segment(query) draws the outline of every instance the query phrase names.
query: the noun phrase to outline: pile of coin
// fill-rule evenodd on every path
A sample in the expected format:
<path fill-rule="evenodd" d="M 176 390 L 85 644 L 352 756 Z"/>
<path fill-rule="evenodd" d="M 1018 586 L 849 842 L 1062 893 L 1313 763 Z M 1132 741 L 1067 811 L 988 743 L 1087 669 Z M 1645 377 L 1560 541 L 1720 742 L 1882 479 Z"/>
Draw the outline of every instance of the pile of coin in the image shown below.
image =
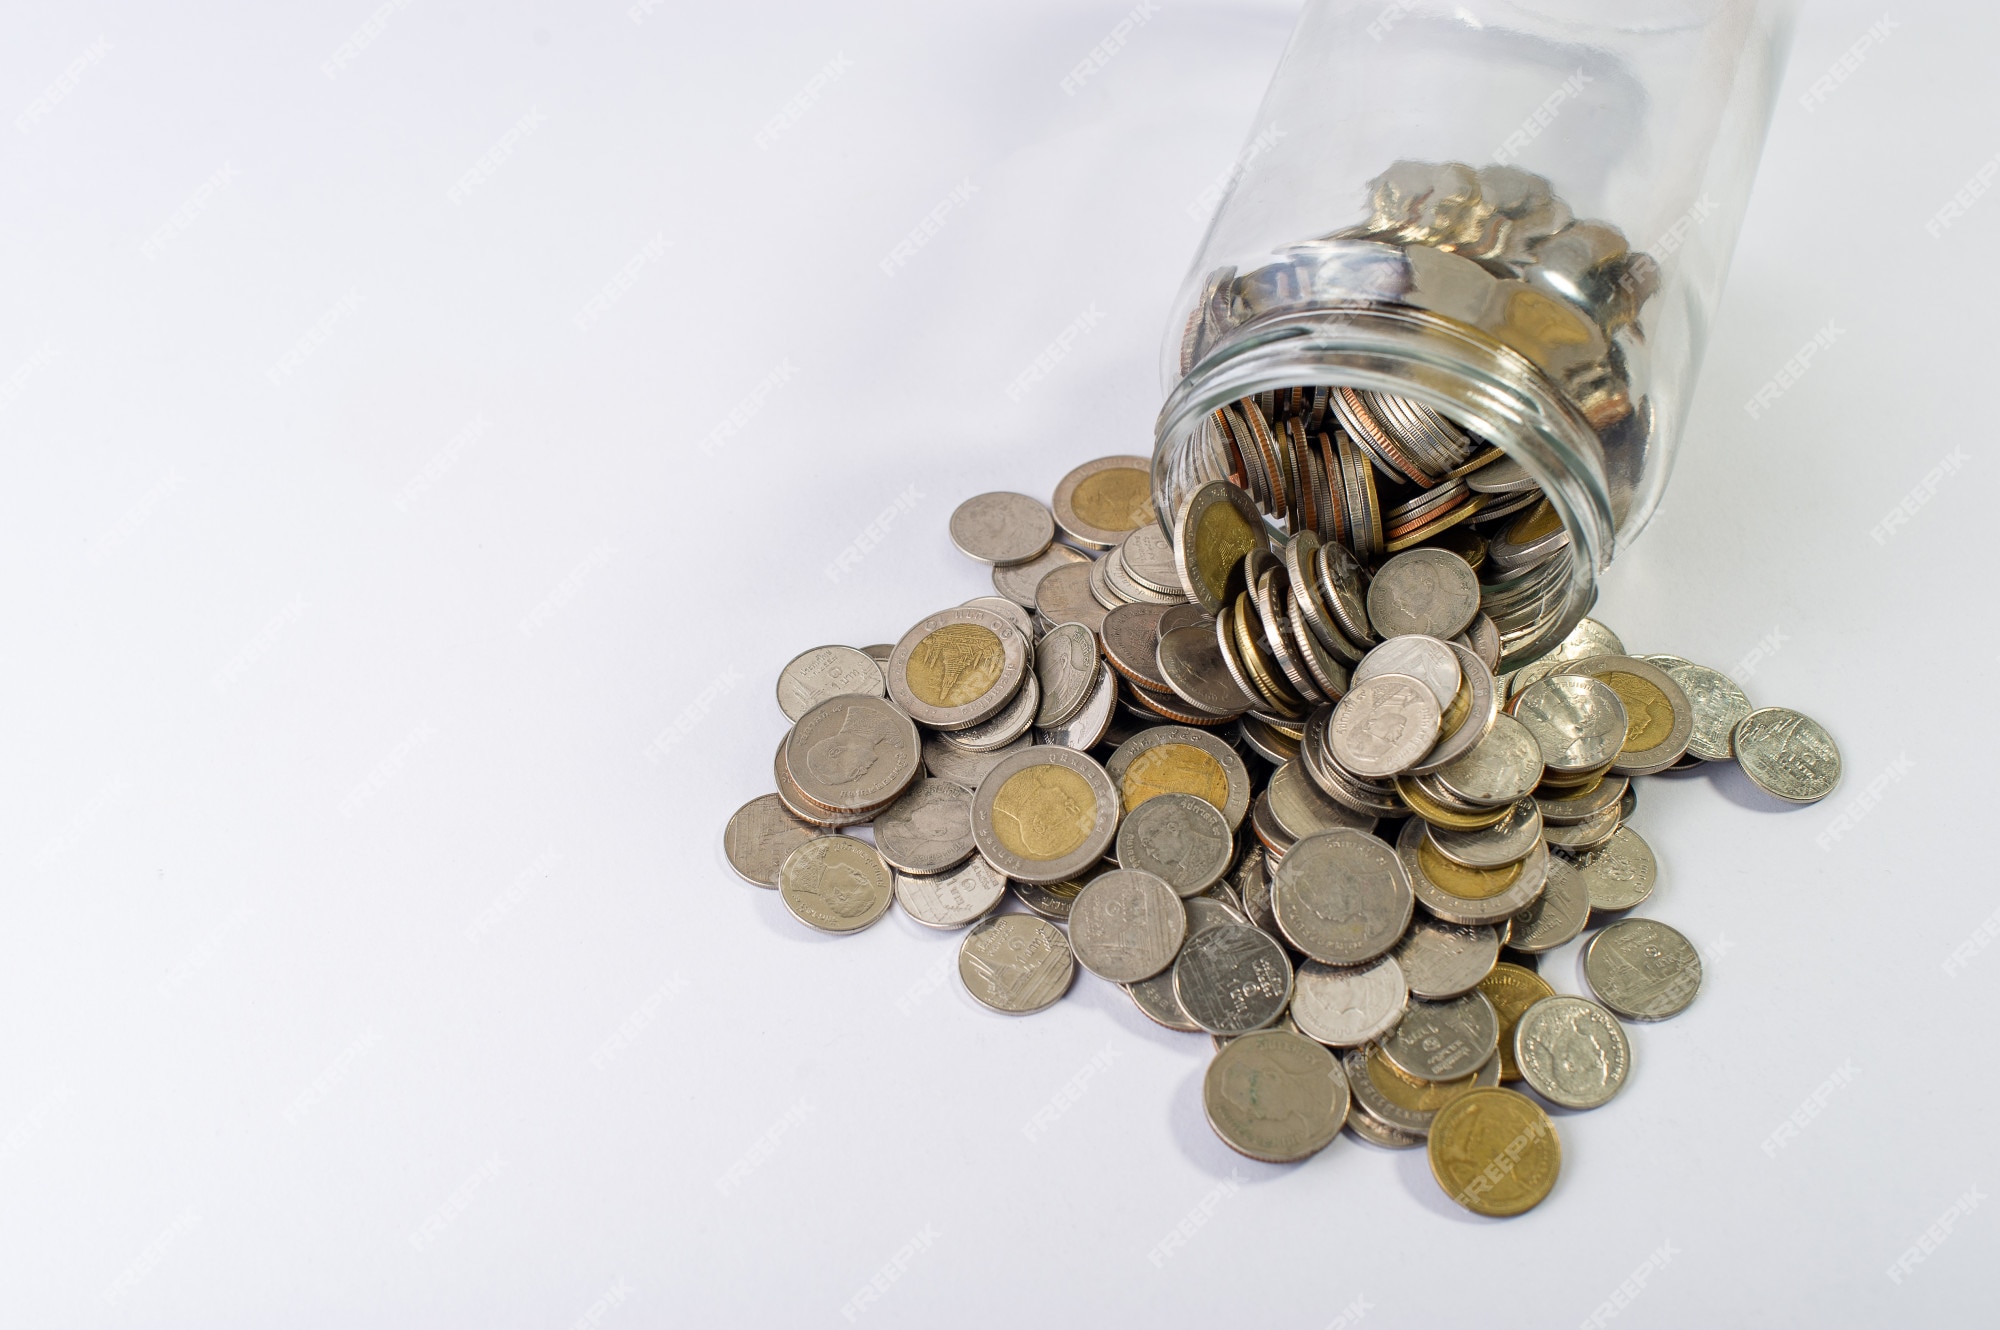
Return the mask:
<path fill-rule="evenodd" d="M 775 753 L 775 789 L 738 810 L 724 835 L 731 864 L 817 930 L 853 933 L 897 905 L 922 925 L 963 932 L 957 970 L 969 995 L 999 1013 L 1038 1012 L 1068 992 L 1078 966 L 1122 987 L 1150 1021 L 1214 1040 L 1203 1105 L 1218 1137 L 1247 1157 L 1280 1163 L 1309 1157 L 1346 1129 L 1379 1147 L 1426 1147 L 1436 1180 L 1457 1203 L 1484 1215 L 1515 1215 L 1546 1197 L 1560 1169 L 1560 1142 L 1543 1102 L 1574 1110 L 1604 1105 L 1626 1081 L 1634 1054 L 1623 1022 L 1661 1020 L 1687 1008 L 1701 985 L 1700 956 L 1671 926 L 1633 913 L 1654 891 L 1657 861 L 1630 821 L 1638 776 L 1734 759 L 1761 788 L 1798 803 L 1826 797 L 1839 777 L 1838 749 L 1815 722 L 1783 708 L 1756 709 L 1724 675 L 1673 656 L 1632 656 L 1603 624 L 1586 618 L 1543 659 L 1499 675 L 1504 632 L 1480 573 L 1482 543 L 1453 538 L 1457 523 L 1404 525 L 1420 544 L 1355 536 L 1371 502 L 1331 498 L 1330 468 L 1298 448 L 1251 467 L 1254 489 L 1213 480 L 1157 521 L 1144 458 L 1105 457 L 1072 471 L 1046 506 L 1022 494 L 981 494 L 952 514 L 953 542 L 992 567 L 995 594 L 925 616 L 894 644 L 815 647 L 783 668 L 776 691 L 791 727 Z M 1317 393 L 1232 406 L 1228 428 L 1275 418 L 1306 438 L 1314 411 L 1395 425 L 1393 449 L 1334 445 L 1342 475 L 1400 455 L 1433 476 L 1475 444 L 1376 394 L 1324 400 Z M 1538 957 L 1594 928 L 1581 965 L 1589 996 L 1559 993 L 1538 970 Z M 1310 515 L 1288 539 L 1275 537 L 1265 512 L 1280 501 Z M 872 839 L 837 833 L 868 822 Z"/>

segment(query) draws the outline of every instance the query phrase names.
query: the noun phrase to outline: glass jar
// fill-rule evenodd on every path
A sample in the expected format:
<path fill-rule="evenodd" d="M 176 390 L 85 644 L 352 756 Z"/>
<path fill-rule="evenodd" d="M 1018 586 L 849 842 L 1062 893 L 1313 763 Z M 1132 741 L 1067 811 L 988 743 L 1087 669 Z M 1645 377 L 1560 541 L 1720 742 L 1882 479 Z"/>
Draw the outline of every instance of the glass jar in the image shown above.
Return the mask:
<path fill-rule="evenodd" d="M 1509 669 L 1548 651 L 1589 611 L 1600 572 L 1652 515 L 1667 480 L 1767 126 L 1792 25 L 1786 0 L 1308 0 L 1174 309 L 1163 355 L 1168 396 L 1157 421 L 1152 491 L 1165 526 L 1199 484 L 1226 477 L 1247 489 L 1273 528 L 1341 540 L 1371 565 L 1400 548 L 1443 542 L 1475 561 Z"/>

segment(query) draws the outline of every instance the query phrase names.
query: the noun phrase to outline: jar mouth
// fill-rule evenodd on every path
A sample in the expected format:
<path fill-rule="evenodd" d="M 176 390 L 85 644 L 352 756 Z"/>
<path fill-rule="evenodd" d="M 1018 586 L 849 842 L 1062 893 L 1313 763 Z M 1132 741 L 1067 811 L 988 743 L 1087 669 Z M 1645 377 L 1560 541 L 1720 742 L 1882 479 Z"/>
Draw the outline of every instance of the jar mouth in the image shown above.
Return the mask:
<path fill-rule="evenodd" d="M 1219 476 L 1194 438 L 1205 418 L 1225 405 L 1264 391 L 1299 386 L 1347 387 L 1402 396 L 1434 409 L 1514 458 L 1536 479 L 1570 538 L 1569 577 L 1548 595 L 1561 598 L 1557 612 L 1532 636 L 1506 644 L 1501 668 L 1515 668 L 1555 647 L 1594 604 L 1598 574 L 1613 557 L 1615 527 L 1603 447 L 1588 421 L 1535 364 L 1482 331 L 1422 309 L 1397 306 L 1336 304 L 1267 314 L 1240 327 L 1205 353 L 1167 398 L 1156 421 L 1152 484 L 1156 510 L 1171 539 L 1175 497 Z"/>

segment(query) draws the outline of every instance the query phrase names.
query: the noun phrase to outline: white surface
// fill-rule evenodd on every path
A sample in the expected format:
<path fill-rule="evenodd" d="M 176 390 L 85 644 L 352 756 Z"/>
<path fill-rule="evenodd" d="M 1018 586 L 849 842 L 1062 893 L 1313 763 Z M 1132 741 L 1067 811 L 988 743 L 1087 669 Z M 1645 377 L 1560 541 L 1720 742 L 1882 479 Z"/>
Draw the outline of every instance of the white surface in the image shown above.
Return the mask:
<path fill-rule="evenodd" d="M 1710 981 L 1683 1018 L 1634 1031 L 1636 1076 L 1614 1105 L 1561 1120 L 1566 1166 L 1553 1198 L 1518 1222 L 1476 1221 L 1441 1198 L 1422 1156 L 1340 1142 L 1300 1168 L 1266 1168 L 1231 1156 L 1200 1117 L 1206 1042 L 1150 1027 L 1119 992 L 1087 977 L 1050 1013 L 1009 1021 L 977 1009 L 947 972 L 957 942 L 895 916 L 858 938 L 817 938 L 723 865 L 720 827 L 769 782 L 778 667 L 816 642 L 874 643 L 987 587 L 944 530 L 958 499 L 994 487 L 1043 494 L 1077 460 L 1148 447 L 1162 320 L 1201 226 L 1186 210 L 1236 152 L 1289 25 L 1288 9 L 1168 4 L 1077 97 L 1057 85 L 1128 5 L 684 6 L 410 4 L 335 78 L 320 68 L 369 16 L 368 5 L 42 8 L 11 23 L 0 75 L 15 116 L 101 38 L 67 95 L 27 128 L 0 127 L 0 433 L 6 447 L 0 917 L 0 1315 L 9 1325 L 570 1326 L 604 1299 L 597 1325 L 831 1325 L 913 1235 L 931 1232 L 859 1325 L 1321 1325 L 1578 1324 L 1665 1242 L 1672 1252 L 1616 1324 L 1975 1325 L 2000 1208 L 1982 1203 L 1898 1286 L 1884 1272 L 1967 1188 L 2000 1188 L 1990 1029 L 2000 947 L 1943 968 L 1996 905 L 1991 855 L 1970 849 L 1994 792 L 1991 354 L 2000 199 L 1986 198 L 1937 240 L 1922 225 L 1996 150 L 1990 11 L 1913 12 L 1814 113 L 1797 96 L 1882 14 L 1830 4 L 1806 16 L 1678 472 L 1661 516 L 1609 577 L 1599 611 L 1631 644 L 1732 667 L 1778 633 L 1747 689 L 1825 720 L 1849 772 L 1835 805 L 1779 814 L 1731 778 L 1647 781 L 1637 821 L 1665 869 L 1651 909 L 1702 945 Z M 1740 404 L 1829 319 L 1840 339 L 1761 421 Z M 1955 445 L 1965 468 L 1886 546 L 1868 530 Z M 1020 403 L 1003 388 L 1084 309 L 1102 318 Z M 963 181 L 977 190 L 893 279 L 877 262 Z M 821 570 L 910 485 L 913 505 L 844 581 Z M 768 150 L 752 136 L 837 55 L 852 64 Z M 698 443 L 781 364 L 792 376 L 717 457 Z M 1899 757 L 1909 769 L 1830 853 L 1814 838 Z M 1774 1159 L 1760 1144 L 1849 1060 L 1858 1072 Z M 531 112 L 542 119 L 460 204 L 447 192 Z M 1041 1140 L 1022 1127 L 1094 1061 L 1100 1070 Z M 726 1197 L 717 1180 L 789 1114 L 796 1123 Z M 635 258 L 630 291 L 582 331 L 574 317 Z M 177 230 L 175 212 L 225 165 L 234 174 Z M 270 372 L 325 319 L 322 344 L 275 384 Z M 646 749 L 682 716 L 689 732 L 661 764 Z M 1148 1255 L 1186 1218 L 1193 1236 L 1158 1265 Z"/>

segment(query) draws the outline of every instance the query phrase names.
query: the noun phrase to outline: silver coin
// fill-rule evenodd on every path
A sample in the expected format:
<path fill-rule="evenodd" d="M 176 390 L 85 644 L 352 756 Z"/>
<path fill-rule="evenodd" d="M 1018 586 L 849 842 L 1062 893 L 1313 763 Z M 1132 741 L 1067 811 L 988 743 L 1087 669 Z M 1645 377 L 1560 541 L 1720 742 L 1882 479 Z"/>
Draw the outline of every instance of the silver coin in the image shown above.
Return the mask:
<path fill-rule="evenodd" d="M 1667 768 L 1684 756 L 1692 733 L 1694 714 L 1686 694 L 1666 672 L 1638 658 L 1623 656 L 1597 656 L 1563 666 L 1560 675 L 1584 675 L 1603 680 L 1618 693 L 1627 713 L 1629 727 L 1622 748 L 1612 764 L 1612 772 L 1628 776 L 1652 774 Z"/>
<path fill-rule="evenodd" d="M 779 870 L 789 852 L 805 841 L 827 833 L 823 830 L 792 815 L 777 794 L 766 794 L 749 801 L 732 815 L 725 830 L 724 841 L 725 853 L 733 869 L 748 882 L 770 888 L 777 888 Z"/>
<path fill-rule="evenodd" d="M 1283 947 L 1266 933 L 1245 923 L 1231 923 L 1189 936 L 1172 965 L 1176 998 L 1185 1014 L 1211 1034 L 1240 1035 L 1269 1026 L 1283 1013 L 1292 996 L 1292 967 Z"/>
<path fill-rule="evenodd" d="M 1593 993 L 1603 1005 L 1622 1018 L 1647 1021 L 1665 1019 L 1685 1009 L 1697 995 L 1703 975 L 1699 954 L 1683 935 L 1669 926 L 1652 919 L 1628 918 L 1599 931 L 1584 950 L 1584 975 Z"/>
<path fill-rule="evenodd" d="M 1041 579 L 1036 591 L 1036 609 L 1053 624 L 1079 622 L 1094 633 L 1100 630 L 1108 609 L 1092 592 L 1091 585 L 1094 563 L 1067 565 L 1053 569 Z"/>
<path fill-rule="evenodd" d="M 1446 550 L 1422 547 L 1398 553 L 1381 566 L 1368 588 L 1367 601 L 1370 622 L 1377 633 L 1385 638 L 1408 634 L 1422 634 L 1446 640 L 1466 630 L 1480 610 L 1480 589 L 1477 575 L 1462 558 Z"/>
<path fill-rule="evenodd" d="M 1187 914 L 1182 902 L 1168 885 L 1152 874 L 1121 868 L 1094 878 L 1073 901 L 1069 919 L 1071 945 L 1081 966 L 1100 977 L 1119 984 L 1138 982 L 1160 972 L 1173 962 L 1186 936 Z"/>
<path fill-rule="evenodd" d="M 1367 653 L 1352 672 L 1350 686 L 1356 687 L 1377 676 L 1392 674 L 1420 679 L 1435 699 L 1441 712 L 1451 706 L 1462 681 L 1461 662 L 1449 644 L 1436 638 L 1422 635 L 1407 635 L 1387 640 Z"/>
<path fill-rule="evenodd" d="M 1538 493 L 1541 485 L 1514 457 L 1503 457 L 1470 473 L 1466 478 L 1468 487 L 1477 493 L 1498 494 Z"/>
<path fill-rule="evenodd" d="M 1513 1057 L 1525 1081 L 1546 1100 L 1565 1108 L 1585 1111 L 1608 1102 L 1625 1083 L 1631 1067 L 1631 1050 L 1621 1025 L 1609 1011 L 1583 998 L 1564 994 L 1540 999 L 1524 1011 L 1515 1023 Z"/>
<path fill-rule="evenodd" d="M 1102 667 L 1095 635 L 1081 624 L 1058 624 L 1035 646 L 1035 675 L 1040 685 L 1040 704 L 1034 719 L 1035 726 L 1042 729 L 1054 728 L 1074 719 L 1091 699 Z"/>
<path fill-rule="evenodd" d="M 1831 736 L 1817 722 L 1789 708 L 1773 707 L 1756 710 L 1739 722 L 1732 739 L 1736 759 L 1746 775 L 1762 790 L 1791 803 L 1810 804 L 1825 798 L 1838 784 L 1842 767 L 1840 753 Z"/>
<path fill-rule="evenodd" d="M 1009 878 L 1009 889 L 1028 909 L 1045 918 L 1066 922 L 1075 897 L 1092 878 L 1116 867 L 1115 861 L 1106 858 L 1079 875 L 1060 882 L 1047 884 L 1027 883 Z"/>
<path fill-rule="evenodd" d="M 832 697 L 816 705 L 797 721 L 785 746 L 785 764 L 798 789 L 813 802 L 838 812 L 878 808 L 897 796 L 915 776 L 921 759 L 921 742 L 911 718 L 884 699 L 855 694 Z"/>
<path fill-rule="evenodd" d="M 1037 606 L 1036 591 L 1043 577 L 1057 568 L 1073 564 L 1088 565 L 1091 561 L 1089 556 L 1069 545 L 1051 544 L 1039 557 L 1019 564 L 994 566 L 992 573 L 992 581 L 996 591 L 1002 596 L 1023 608 L 1034 610 Z"/>
<path fill-rule="evenodd" d="M 1406 1131 L 1383 1122 L 1368 1109 L 1359 1092 L 1355 1091 L 1346 1126 L 1360 1138 L 1374 1145 L 1389 1149 L 1412 1149 L 1424 1147 L 1426 1143 L 1425 1135 Z M 1353 1079 L 1351 1070 L 1349 1076 L 1351 1086 Z"/>
<path fill-rule="evenodd" d="M 1631 909 L 1649 898 L 1657 879 L 1657 860 L 1647 843 L 1632 828 L 1621 825 L 1604 845 L 1583 852 L 1559 850 L 1551 856 L 1551 875 L 1571 872 L 1582 879 L 1593 911 L 1613 912 Z"/>
<path fill-rule="evenodd" d="M 1220 880 L 1235 856 L 1232 831 L 1219 810 L 1199 796 L 1175 792 L 1151 797 L 1124 817 L 1117 833 L 1115 854 L 1121 866 L 1150 872 L 1164 881 L 1182 898 L 1198 895 Z"/>
<path fill-rule="evenodd" d="M 991 769 L 975 790 L 972 809 L 974 840 L 980 852 L 1009 878 L 1046 885 L 1074 877 L 1102 859 L 1113 843 L 1120 813 L 1117 792 L 1103 768 L 1088 756 L 1063 747 L 1033 746 L 1008 755 Z"/>
<path fill-rule="evenodd" d="M 893 644 L 876 644 L 859 649 L 879 666 L 885 665 L 895 649 Z"/>
<path fill-rule="evenodd" d="M 1545 827 L 1574 825 L 1588 821 L 1608 808 L 1618 807 L 1631 788 L 1628 777 L 1608 775 L 1591 789 L 1560 798 L 1552 798 L 1537 794 L 1536 801 L 1542 813 Z"/>
<path fill-rule="evenodd" d="M 1398 837 L 1397 852 L 1409 878 L 1415 898 L 1430 914 L 1449 923 L 1465 925 L 1499 925 L 1529 906 L 1545 889 L 1550 857 L 1546 842 L 1538 841 L 1527 857 L 1520 861 L 1520 870 L 1494 894 L 1478 897 L 1461 896 L 1446 890 L 1425 871 L 1420 849 L 1427 837 L 1427 828 L 1420 818 L 1408 819 Z"/>
<path fill-rule="evenodd" d="M 990 1009 L 1008 1014 L 1027 1014 L 1047 1008 L 1062 996 L 1073 982 L 1075 966 L 1071 948 L 1061 929 L 1033 915 L 1010 913 L 990 916 L 972 928 L 960 945 L 958 969 L 963 985 L 974 998 Z"/>
<path fill-rule="evenodd" d="M 1463 801 L 1487 808 L 1516 803 L 1531 794 L 1544 773 L 1541 751 L 1533 734 L 1517 718 L 1501 712 L 1495 716 L 1491 729 L 1472 749 L 1435 770 L 1432 774 L 1439 784 Z"/>
<path fill-rule="evenodd" d="M 1293 1019 L 1307 1036 L 1334 1047 L 1357 1047 L 1387 1035 L 1400 1020 L 1409 995 L 1401 968 L 1392 954 L 1370 963 L 1352 967 L 1329 966 L 1309 959 L 1300 966 L 1295 977 L 1291 1008 Z"/>
<path fill-rule="evenodd" d="M 1197 626 L 1209 629 L 1213 628 L 1213 617 L 1198 605 L 1185 602 L 1167 607 L 1160 620 L 1160 631 L 1162 635 L 1182 627 Z"/>
<path fill-rule="evenodd" d="M 1232 829 L 1240 825 L 1249 808 L 1251 794 L 1249 771 L 1236 751 L 1210 733 L 1189 726 L 1159 725 L 1143 730 L 1120 744 L 1104 766 L 1120 790 L 1127 814 L 1151 797 L 1171 791 L 1199 794 L 1219 807 Z"/>
<path fill-rule="evenodd" d="M 1437 740 L 1441 717 L 1438 704 L 1424 683 L 1407 675 L 1381 674 L 1353 687 L 1336 706 L 1326 732 L 1331 755 L 1345 769 L 1361 777 L 1386 778 L 1407 771 L 1429 752 Z"/>
<path fill-rule="evenodd" d="M 1470 626 L 1451 640 L 1472 650 L 1490 672 L 1498 671 L 1502 645 L 1498 629 L 1493 620 L 1482 612 L 1475 616 Z"/>
<path fill-rule="evenodd" d="M 1123 986 L 1141 1013 L 1161 1026 L 1183 1032 L 1200 1033 L 1203 1028 L 1194 1022 L 1181 1007 L 1174 988 L 1174 967 L 1170 966 L 1155 976 Z M 1244 916 L 1224 900 L 1210 896 L 1197 896 L 1183 901 L 1188 917 L 1187 937 L 1190 941 L 1201 932 L 1227 924 L 1245 924 Z"/>
<path fill-rule="evenodd" d="M 1392 953 L 1402 972 L 1412 998 L 1438 1000 L 1454 998 L 1478 986 L 1497 962 L 1500 948 L 1499 932 L 1492 927 L 1451 925 L 1418 916 Z"/>
<path fill-rule="evenodd" d="M 1562 662 L 1602 655 L 1626 655 L 1626 650 L 1618 635 L 1601 622 L 1588 617 L 1579 620 L 1564 640 L 1543 657 L 1541 661 Z"/>
<path fill-rule="evenodd" d="M 920 777 L 873 822 L 874 844 L 885 860 L 901 873 L 938 874 L 962 862 L 976 851 L 971 830 L 972 789 L 951 781 Z"/>
<path fill-rule="evenodd" d="M 961 730 L 995 717 L 1013 701 L 1028 674 L 1028 644 L 1014 625 L 987 609 L 962 606 L 929 615 L 901 637 L 886 669 L 889 697 L 912 718 L 938 730 Z"/>
<path fill-rule="evenodd" d="M 792 734 L 789 730 L 774 754 L 773 777 L 778 799 L 792 816 L 822 829 L 836 829 L 869 821 L 877 810 L 892 800 L 893 796 L 876 805 L 855 811 L 832 811 L 817 804 L 803 794 L 790 772 L 788 758 Z"/>
<path fill-rule="evenodd" d="M 1170 595 L 1178 602 L 1183 595 L 1178 566 L 1171 541 L 1157 523 L 1146 523 L 1130 533 L 1118 547 L 1119 557 L 1125 571 L 1142 586 L 1149 590 Z"/>
<path fill-rule="evenodd" d="M 1287 1030 L 1263 1030 L 1235 1038 L 1215 1056 L 1204 1078 L 1203 1099 L 1206 1116 L 1219 1137 L 1235 1151 L 1262 1162 L 1287 1163 L 1306 1158 L 1328 1145 L 1338 1134 L 1347 1117 L 1351 1095 L 1346 1078 L 1333 1055 L 1317 1042 Z"/>
<path fill-rule="evenodd" d="M 1523 798 L 1510 808 L 1505 819 L 1489 827 L 1473 831 L 1455 831 L 1427 825 L 1426 834 L 1431 846 L 1440 854 L 1455 863 L 1471 868 L 1495 868 L 1519 861 L 1532 852 L 1544 829 L 1540 810 L 1534 798 Z"/>
<path fill-rule="evenodd" d="M 801 843 L 787 856 L 779 872 L 779 889 L 785 905 L 798 919 L 817 930 L 839 934 L 856 932 L 876 922 L 888 908 L 894 892 L 890 870 L 872 846 L 856 838 L 830 834 Z"/>
<path fill-rule="evenodd" d="M 1553 674 L 1527 687 L 1511 710 L 1535 738 L 1547 769 L 1557 775 L 1581 774 L 1613 762 L 1624 744 L 1628 722 L 1623 702 L 1608 684 L 1585 675 Z"/>
<path fill-rule="evenodd" d="M 1322 544 L 1316 553 L 1313 565 L 1319 589 L 1343 636 L 1353 644 L 1365 647 L 1378 640 L 1368 621 L 1363 583 L 1363 570 L 1352 552 L 1338 543 L 1328 542 Z M 1329 641 L 1330 649 L 1338 650 L 1338 643 Z"/>
<path fill-rule="evenodd" d="M 1514 951 L 1531 954 L 1543 953 L 1569 942 L 1582 932 L 1591 909 L 1588 889 L 1580 875 L 1566 870 L 1555 855 L 1551 854 L 1544 889 L 1538 898 L 1514 917 L 1508 946 Z"/>
<path fill-rule="evenodd" d="M 976 752 L 1002 749 L 1026 736 L 1033 726 L 1040 704 L 1040 686 L 1035 675 L 1030 671 L 1024 677 L 1013 698 L 1006 707 L 989 719 L 959 730 L 942 732 L 945 740 L 957 747 Z"/>
<path fill-rule="evenodd" d="M 1255 704 L 1235 683 L 1212 623 L 1182 626 L 1162 633 L 1156 653 L 1156 666 L 1164 680 L 1183 701 L 1205 712 L 1222 716 L 1239 714 Z"/>
<path fill-rule="evenodd" d="M 1687 749 L 1688 754 L 1705 761 L 1724 761 L 1734 758 L 1732 738 L 1735 728 L 1753 709 L 1747 695 L 1733 680 L 1715 670 L 1674 656 L 1650 655 L 1642 659 L 1660 668 L 1682 688 L 1693 710 L 1694 721 Z"/>
<path fill-rule="evenodd" d="M 1412 999 L 1396 1029 L 1377 1045 L 1386 1059 L 1405 1074 L 1426 1081 L 1444 1081 L 1475 1073 L 1498 1049 L 1498 1017 L 1486 995 L 1476 989 L 1455 998 L 1435 1002 Z"/>
<path fill-rule="evenodd" d="M 974 790 L 989 770 L 1004 758 L 1031 745 L 1033 740 L 1025 736 L 1002 748 L 983 752 L 969 751 L 947 741 L 938 732 L 924 731 L 922 739 L 923 766 L 931 776 L 956 783 Z"/>
<path fill-rule="evenodd" d="M 1620 806 L 1614 804 L 1604 808 L 1598 813 L 1579 822 L 1567 823 L 1545 823 L 1541 837 L 1550 845 L 1558 848 L 1580 851 L 1595 848 L 1608 842 L 1618 828 L 1622 814 Z"/>
<path fill-rule="evenodd" d="M 1299 761 L 1285 762 L 1273 772 L 1266 790 L 1269 811 L 1285 834 L 1294 839 L 1337 828 L 1345 828 L 1372 834 L 1377 821 L 1374 816 L 1358 812 L 1328 798 L 1311 779 Z"/>
<path fill-rule="evenodd" d="M 1286 941 L 1310 958 L 1331 965 L 1359 965 L 1386 953 L 1402 935 L 1410 920 L 1414 903 L 1408 874 L 1394 849 L 1374 836 L 1343 828 L 1304 837 L 1292 846 L 1272 876 L 1271 893 L 1274 917 Z"/>
<path fill-rule="evenodd" d="M 814 648 L 802 653 L 787 664 L 778 676 L 777 701 L 787 718 L 796 721 L 814 706 L 830 697 L 853 694 L 881 697 L 885 695 L 882 672 L 877 663 L 862 651 L 842 645 L 829 645 Z"/>
<path fill-rule="evenodd" d="M 1038 634 L 1032 611 L 1019 605 L 1011 600 L 997 595 L 985 595 L 972 598 L 962 603 L 966 607 L 986 609 L 1016 628 L 1032 651 L 1032 644 L 1037 640 Z"/>
<path fill-rule="evenodd" d="M 1497 721 L 1497 684 L 1491 673 L 1470 649 L 1454 642 L 1446 644 L 1459 658 L 1463 683 L 1461 692 L 1467 699 L 1465 712 L 1453 729 L 1441 736 L 1422 762 L 1411 769 L 1416 774 L 1429 774 L 1467 754 L 1483 740 Z M 1457 709 L 1456 699 L 1450 709 Z"/>
<path fill-rule="evenodd" d="M 1036 730 L 1036 742 L 1086 752 L 1104 740 L 1116 711 L 1118 677 L 1113 670 L 1100 668 L 1092 694 L 1076 716 L 1056 727 Z"/>
<path fill-rule="evenodd" d="M 1253 924 L 1274 935 L 1280 935 L 1271 905 L 1269 872 L 1266 853 L 1262 846 L 1253 844 L 1247 848 L 1229 880 L 1242 904 L 1245 915 Z"/>
<path fill-rule="evenodd" d="M 907 914 L 921 924 L 938 929 L 961 929 L 990 913 L 1006 895 L 1007 879 L 982 857 L 975 856 L 956 868 L 929 876 L 898 871 L 894 874 L 894 896 Z"/>
<path fill-rule="evenodd" d="M 960 504 L 949 519 L 949 533 L 954 544 L 969 557 L 991 564 L 1020 564 L 1035 559 L 1048 549 L 1055 536 L 1055 522 L 1048 508 L 1029 496 L 1008 492 L 995 492 L 975 496 Z"/>

